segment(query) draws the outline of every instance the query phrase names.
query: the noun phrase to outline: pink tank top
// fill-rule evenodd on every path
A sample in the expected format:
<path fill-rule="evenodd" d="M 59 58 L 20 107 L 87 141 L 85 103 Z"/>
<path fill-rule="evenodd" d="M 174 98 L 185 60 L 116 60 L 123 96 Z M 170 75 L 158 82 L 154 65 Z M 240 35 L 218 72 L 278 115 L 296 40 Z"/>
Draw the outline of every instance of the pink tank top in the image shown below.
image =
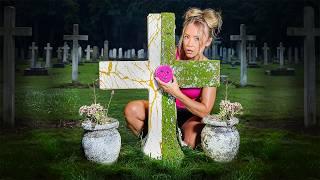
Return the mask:
<path fill-rule="evenodd" d="M 197 101 L 199 101 L 199 99 L 201 95 L 201 90 L 203 89 L 199 88 L 180 88 L 181 92 L 191 99 Z M 185 105 L 178 99 L 176 99 L 176 107 L 180 109 L 186 108 L 185 107 Z"/>
<path fill-rule="evenodd" d="M 200 99 L 202 89 L 200 88 L 180 88 L 181 92 L 191 99 L 196 101 Z M 185 105 L 178 99 L 176 99 L 176 107 L 180 109 L 186 108 L 185 107 Z M 176 54 L 176 59 L 180 60 L 179 52 L 177 49 Z"/>

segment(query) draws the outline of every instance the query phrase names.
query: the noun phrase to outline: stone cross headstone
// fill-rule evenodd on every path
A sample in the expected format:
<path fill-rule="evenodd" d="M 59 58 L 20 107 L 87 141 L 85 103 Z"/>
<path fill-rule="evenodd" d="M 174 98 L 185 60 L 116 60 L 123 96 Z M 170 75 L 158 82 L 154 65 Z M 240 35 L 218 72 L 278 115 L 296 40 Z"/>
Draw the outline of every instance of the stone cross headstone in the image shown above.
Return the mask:
<path fill-rule="evenodd" d="M 97 60 L 99 55 L 98 56 L 99 50 L 97 46 L 93 46 L 93 52 L 92 57 L 95 62 Z"/>
<path fill-rule="evenodd" d="M 295 64 L 298 64 L 299 62 L 299 54 L 298 49 L 296 46 L 294 49 L 294 58 Z"/>
<path fill-rule="evenodd" d="M 74 24 L 73 27 L 73 35 L 64 35 L 63 39 L 66 40 L 71 40 L 73 41 L 72 56 L 72 82 L 77 82 L 78 80 L 78 59 L 79 61 L 78 52 L 78 48 L 79 44 L 78 43 L 79 40 L 88 40 L 88 36 L 86 35 L 79 35 L 79 26 L 78 24 Z"/>
<path fill-rule="evenodd" d="M 104 50 L 103 56 L 104 54 L 103 59 L 104 60 L 108 60 L 109 56 L 108 58 L 109 44 L 108 40 L 106 40 L 104 41 L 104 45 L 103 52 Z"/>
<path fill-rule="evenodd" d="M 36 51 L 39 49 L 37 48 L 39 47 L 35 46 L 35 42 L 32 42 L 32 44 L 29 48 L 30 51 L 31 49 L 31 55 L 30 64 L 30 68 L 35 68 L 36 64 Z"/>
<path fill-rule="evenodd" d="M 109 58 L 113 58 L 113 53 L 112 55 L 113 50 L 110 49 L 109 52 Z M 107 60 L 109 60 L 108 58 Z"/>
<path fill-rule="evenodd" d="M 117 49 L 115 48 L 113 48 L 112 52 L 113 58 L 115 58 L 116 60 L 117 56 Z"/>
<path fill-rule="evenodd" d="M 250 35 L 246 35 L 246 28 L 244 24 L 241 24 L 240 27 L 240 35 L 231 35 L 230 38 L 231 41 L 241 41 L 240 56 L 241 63 L 240 78 L 240 85 L 242 86 L 246 86 L 247 84 L 247 72 L 246 47 L 246 41 L 255 41 L 256 37 L 257 36 Z"/>
<path fill-rule="evenodd" d="M 214 59 L 220 59 L 220 57 L 218 55 L 218 45 L 222 43 L 220 42 L 222 41 L 214 40 L 212 44 L 212 52 L 211 50 L 212 53 L 211 58 Z"/>
<path fill-rule="evenodd" d="M 15 52 L 15 43 L 14 36 L 32 36 L 32 28 L 26 27 L 15 27 L 15 8 L 10 6 L 4 7 L 4 16 L 3 27 L 0 27 L 0 36 L 3 36 L 3 89 L 2 94 L 3 92 L 3 99 L 2 97 L 3 103 L 2 107 L 3 117 L 3 126 L 14 127 L 15 125 L 15 56 L 14 58 Z"/>
<path fill-rule="evenodd" d="M 268 65 L 268 53 L 270 48 L 268 47 L 267 43 L 264 43 L 264 45 L 262 49 L 263 49 L 264 63 L 264 65 Z"/>
<path fill-rule="evenodd" d="M 86 55 L 86 60 L 89 61 L 90 61 L 91 57 L 91 53 L 94 51 L 90 48 L 90 45 L 87 45 L 87 48 L 85 49 Z"/>
<path fill-rule="evenodd" d="M 118 58 L 121 59 L 123 58 L 123 55 L 122 48 L 119 48 L 118 51 Z"/>
<path fill-rule="evenodd" d="M 144 49 L 140 49 L 139 51 L 138 49 L 138 59 L 143 59 L 144 57 Z"/>
<path fill-rule="evenodd" d="M 256 62 L 258 55 L 258 51 L 256 46 L 254 45 L 256 44 L 253 44 L 252 51 L 253 54 L 252 55 L 253 63 L 257 63 Z"/>
<path fill-rule="evenodd" d="M 50 42 L 49 44 L 48 42 L 46 47 L 44 47 L 44 49 L 46 52 L 46 62 L 45 67 L 47 68 L 51 67 L 51 53 L 53 48 L 51 47 L 50 46 Z"/>
<path fill-rule="evenodd" d="M 284 55 L 285 47 L 284 49 L 283 45 L 281 41 L 278 48 L 277 46 L 277 49 L 279 52 L 280 67 L 281 69 L 284 65 Z"/>
<path fill-rule="evenodd" d="M 64 46 L 61 48 L 63 51 L 63 63 L 67 63 L 68 53 L 70 48 L 67 43 L 68 42 L 64 42 Z"/>
<path fill-rule="evenodd" d="M 222 58 L 223 62 L 226 62 L 227 60 L 227 48 L 225 47 L 223 47 L 223 51 Z"/>
<path fill-rule="evenodd" d="M 175 42 L 174 38 L 175 26 L 175 21 L 174 14 L 170 13 L 164 13 L 160 14 L 148 14 L 148 44 L 149 60 L 145 61 L 108 61 L 100 62 L 99 68 L 100 74 L 100 89 L 148 89 L 149 99 L 148 134 L 144 145 L 142 149 L 145 154 L 153 158 L 171 162 L 182 161 L 183 154 L 178 143 L 176 135 L 176 110 L 175 99 L 167 94 L 160 91 L 154 79 L 154 70 L 161 64 L 172 65 L 180 87 L 211 87 L 218 86 L 220 81 L 220 72 L 219 61 L 179 61 L 175 60 Z"/>
<path fill-rule="evenodd" d="M 78 62 L 82 62 L 82 55 L 83 51 L 82 53 L 82 48 L 79 44 L 78 51 Z"/>
<path fill-rule="evenodd" d="M 133 59 L 137 57 L 136 56 L 135 49 L 131 49 L 131 56 Z"/>
<path fill-rule="evenodd" d="M 58 47 L 57 50 L 57 57 L 58 61 L 61 61 L 62 59 L 62 52 L 61 47 Z"/>
<path fill-rule="evenodd" d="M 233 55 L 232 48 L 228 48 L 228 56 L 227 54 L 228 60 L 227 59 L 228 63 L 231 63 L 231 60 Z"/>
<path fill-rule="evenodd" d="M 304 8 L 304 28 L 295 28 L 291 27 L 287 28 L 287 35 L 292 36 L 304 36 L 304 123 L 305 127 L 317 126 L 316 111 L 316 62 L 315 37 L 320 36 L 320 28 L 315 28 L 314 21 L 314 9 L 308 6 Z"/>
<path fill-rule="evenodd" d="M 100 53 L 101 51 L 100 56 L 100 57 L 104 57 L 104 47 L 103 49 L 102 47 Z"/>
<path fill-rule="evenodd" d="M 250 42 L 249 45 L 247 48 L 248 61 L 249 63 L 253 63 L 252 59 L 254 59 L 252 57 L 253 53 L 252 52 L 253 48 Z"/>

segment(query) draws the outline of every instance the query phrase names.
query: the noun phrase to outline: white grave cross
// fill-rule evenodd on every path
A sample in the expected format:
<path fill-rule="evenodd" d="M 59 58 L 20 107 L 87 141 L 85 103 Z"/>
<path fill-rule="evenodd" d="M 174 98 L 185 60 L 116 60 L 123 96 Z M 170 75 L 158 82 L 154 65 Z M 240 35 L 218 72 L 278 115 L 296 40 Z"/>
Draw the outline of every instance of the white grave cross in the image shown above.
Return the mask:
<path fill-rule="evenodd" d="M 51 61 L 50 63 L 51 59 L 51 52 L 53 48 L 51 46 L 50 48 L 50 43 L 47 43 L 47 46 L 43 48 L 46 50 L 46 62 L 45 67 L 48 68 L 51 66 Z"/>
<path fill-rule="evenodd" d="M 79 40 L 88 40 L 88 36 L 86 35 L 79 35 L 79 26 L 78 24 L 74 24 L 73 27 L 73 35 L 64 35 L 63 39 L 66 40 L 71 40 L 73 41 L 72 58 L 72 82 L 77 82 L 78 80 L 78 62 L 79 58 L 78 47 L 79 46 L 78 43 Z"/>
<path fill-rule="evenodd" d="M 230 38 L 231 41 L 241 41 L 240 48 L 240 56 L 241 64 L 240 81 L 240 85 L 242 86 L 246 86 L 247 84 L 247 72 L 246 47 L 246 41 L 254 41 L 256 40 L 256 36 L 250 35 L 246 35 L 246 28 L 244 24 L 241 24 L 240 27 L 240 35 L 231 35 Z"/>

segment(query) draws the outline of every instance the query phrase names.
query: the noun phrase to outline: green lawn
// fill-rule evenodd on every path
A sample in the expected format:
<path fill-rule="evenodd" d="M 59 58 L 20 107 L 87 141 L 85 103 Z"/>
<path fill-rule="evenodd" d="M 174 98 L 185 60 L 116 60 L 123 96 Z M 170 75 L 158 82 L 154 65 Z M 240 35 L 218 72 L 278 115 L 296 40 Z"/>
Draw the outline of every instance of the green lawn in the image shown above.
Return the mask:
<path fill-rule="evenodd" d="M 274 68 L 274 65 L 258 69 L 249 69 L 248 77 L 249 87 L 240 88 L 236 86 L 239 81 L 239 69 L 230 69 L 228 65 L 222 66 L 221 74 L 226 74 L 235 85 L 230 85 L 228 98 L 234 101 L 241 102 L 245 109 L 238 127 L 241 137 L 240 149 L 237 158 L 229 163 L 216 163 L 204 155 L 200 147 L 195 150 L 183 149 L 186 156 L 180 167 L 176 166 L 169 166 L 145 157 L 141 152 L 139 140 L 130 133 L 124 124 L 123 109 L 126 103 L 135 99 L 147 99 L 147 90 L 116 90 L 109 112 L 112 117 L 117 118 L 120 122 L 119 132 L 122 138 L 122 146 L 118 161 L 113 165 L 100 165 L 92 163 L 86 160 L 81 149 L 81 141 L 83 130 L 74 123 L 65 127 L 62 125 L 71 122 L 77 122 L 82 119 L 78 114 L 78 109 L 81 105 L 93 103 L 93 91 L 86 86 L 98 78 L 98 64 L 93 63 L 79 66 L 79 78 L 81 85 L 71 86 L 71 66 L 61 69 L 49 69 L 49 76 L 35 77 L 27 77 L 22 75 L 23 65 L 19 66 L 20 71 L 16 75 L 16 113 L 18 124 L 27 124 L 29 128 L 20 127 L 14 130 L 1 130 L 0 135 L 0 179 L 107 179 L 111 178 L 132 179 L 202 179 L 206 178 L 223 179 L 316 179 L 320 178 L 320 140 L 319 133 L 301 133 L 301 124 L 303 124 L 303 73 L 301 65 L 297 67 L 296 76 L 282 77 L 265 76 L 264 70 Z M 97 101 L 106 105 L 110 95 L 110 91 L 97 90 Z M 218 90 L 218 95 L 213 112 L 217 113 L 219 101 L 224 97 L 224 84 Z M 316 104 L 320 104 L 319 97 Z M 318 94 L 320 88 L 318 83 Z"/>

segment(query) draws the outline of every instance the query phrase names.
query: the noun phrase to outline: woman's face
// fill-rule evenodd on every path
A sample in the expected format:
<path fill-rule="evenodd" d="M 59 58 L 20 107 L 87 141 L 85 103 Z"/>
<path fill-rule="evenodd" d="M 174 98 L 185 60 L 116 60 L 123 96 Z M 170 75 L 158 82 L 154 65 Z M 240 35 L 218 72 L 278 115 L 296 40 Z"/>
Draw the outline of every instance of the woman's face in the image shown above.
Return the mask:
<path fill-rule="evenodd" d="M 202 32 L 201 33 L 202 29 L 201 28 L 193 23 L 191 23 L 186 26 L 185 31 L 183 35 L 183 48 L 187 59 L 192 59 L 199 60 L 199 58 L 202 58 L 205 47 L 208 43 L 208 36 L 206 33 Z"/>

